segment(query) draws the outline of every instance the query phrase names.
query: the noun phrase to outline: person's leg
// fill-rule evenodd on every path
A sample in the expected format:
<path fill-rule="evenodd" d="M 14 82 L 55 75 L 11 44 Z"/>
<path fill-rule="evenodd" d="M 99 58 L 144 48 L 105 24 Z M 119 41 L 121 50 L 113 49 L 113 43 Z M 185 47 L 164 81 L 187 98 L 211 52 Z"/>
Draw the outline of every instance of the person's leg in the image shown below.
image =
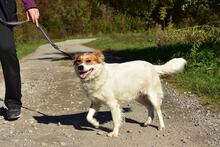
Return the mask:
<path fill-rule="evenodd" d="M 2 66 L 5 82 L 5 90 L 6 88 L 5 95 L 5 104 L 8 109 L 8 112 L 6 116 L 9 119 L 15 117 L 20 117 L 20 110 L 22 104 L 21 101 L 21 85 L 20 70 L 19 61 L 17 57 L 15 45 L 12 28 L 5 26 L 2 24 L 0 24 L 0 32 L 1 36 L 0 41 L 0 58 Z M 3 13 L 1 9 L 0 10 L 0 16 L 3 20 L 5 18 Z M 15 115 L 10 113 L 18 113 Z M 15 111 L 19 111 L 19 112 L 15 112 Z"/>
<path fill-rule="evenodd" d="M 2 66 L 5 82 L 5 90 L 6 88 L 5 95 L 5 104 L 8 108 L 10 107 L 14 107 L 16 106 L 21 107 L 21 86 L 20 71 L 19 62 L 17 58 L 16 53 L 10 52 L 6 52 L 2 53 L 1 51 L 1 60 Z"/>

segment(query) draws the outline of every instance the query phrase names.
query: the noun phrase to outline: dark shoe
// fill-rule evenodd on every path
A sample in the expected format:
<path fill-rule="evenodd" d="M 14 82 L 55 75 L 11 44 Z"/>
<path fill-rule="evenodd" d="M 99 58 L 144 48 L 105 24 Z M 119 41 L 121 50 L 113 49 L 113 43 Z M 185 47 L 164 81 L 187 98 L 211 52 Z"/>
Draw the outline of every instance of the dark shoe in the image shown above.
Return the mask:
<path fill-rule="evenodd" d="M 11 121 L 16 120 L 21 117 L 21 108 L 19 107 L 11 107 L 13 108 L 8 108 L 7 112 L 6 113 L 5 119 Z"/>

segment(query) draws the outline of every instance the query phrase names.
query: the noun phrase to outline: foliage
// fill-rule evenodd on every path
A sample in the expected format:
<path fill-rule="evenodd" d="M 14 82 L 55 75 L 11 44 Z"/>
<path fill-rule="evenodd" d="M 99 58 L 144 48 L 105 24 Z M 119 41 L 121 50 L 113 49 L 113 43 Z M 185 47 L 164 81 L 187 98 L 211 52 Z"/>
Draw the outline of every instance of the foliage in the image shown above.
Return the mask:
<path fill-rule="evenodd" d="M 220 12 L 220 2 L 217 0 L 166 0 L 162 1 L 158 0 L 139 0 L 138 2 L 134 0 L 67 0 L 59 0 L 55 1 L 49 0 L 36 0 L 41 13 L 40 23 L 46 28 L 50 36 L 54 38 L 60 38 L 65 36 L 69 36 L 81 34 L 91 34 L 106 33 L 117 32 L 121 33 L 139 31 L 148 30 L 149 28 L 153 28 L 159 24 L 164 29 L 171 26 L 174 27 L 184 27 L 212 23 L 219 24 Z M 26 25 L 18 29 L 16 39 L 21 42 L 35 39 L 36 40 L 42 37 L 34 26 Z M 20 19 L 25 19 L 24 11 L 21 4 L 21 1 L 18 1 L 18 14 Z"/>

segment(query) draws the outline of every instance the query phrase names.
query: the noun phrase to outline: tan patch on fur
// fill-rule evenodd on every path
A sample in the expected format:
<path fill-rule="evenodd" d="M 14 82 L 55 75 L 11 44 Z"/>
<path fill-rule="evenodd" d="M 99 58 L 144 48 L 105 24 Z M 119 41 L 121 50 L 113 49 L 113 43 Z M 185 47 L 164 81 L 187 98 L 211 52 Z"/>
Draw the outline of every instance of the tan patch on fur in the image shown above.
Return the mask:
<path fill-rule="evenodd" d="M 75 63 L 75 65 L 79 65 L 83 63 L 89 65 L 96 64 L 100 64 L 104 62 L 104 56 L 102 52 L 100 51 L 96 51 L 98 52 L 91 53 L 87 53 L 75 55 L 74 65 Z"/>

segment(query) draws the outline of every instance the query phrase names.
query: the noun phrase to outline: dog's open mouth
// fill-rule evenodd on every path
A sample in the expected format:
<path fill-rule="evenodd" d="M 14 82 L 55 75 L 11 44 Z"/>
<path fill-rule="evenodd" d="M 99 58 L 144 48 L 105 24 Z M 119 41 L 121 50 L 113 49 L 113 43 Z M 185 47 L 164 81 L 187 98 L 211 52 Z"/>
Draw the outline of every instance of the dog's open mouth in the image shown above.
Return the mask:
<path fill-rule="evenodd" d="M 79 75 L 81 79 L 85 79 L 94 69 L 92 68 L 86 71 L 79 71 Z"/>

